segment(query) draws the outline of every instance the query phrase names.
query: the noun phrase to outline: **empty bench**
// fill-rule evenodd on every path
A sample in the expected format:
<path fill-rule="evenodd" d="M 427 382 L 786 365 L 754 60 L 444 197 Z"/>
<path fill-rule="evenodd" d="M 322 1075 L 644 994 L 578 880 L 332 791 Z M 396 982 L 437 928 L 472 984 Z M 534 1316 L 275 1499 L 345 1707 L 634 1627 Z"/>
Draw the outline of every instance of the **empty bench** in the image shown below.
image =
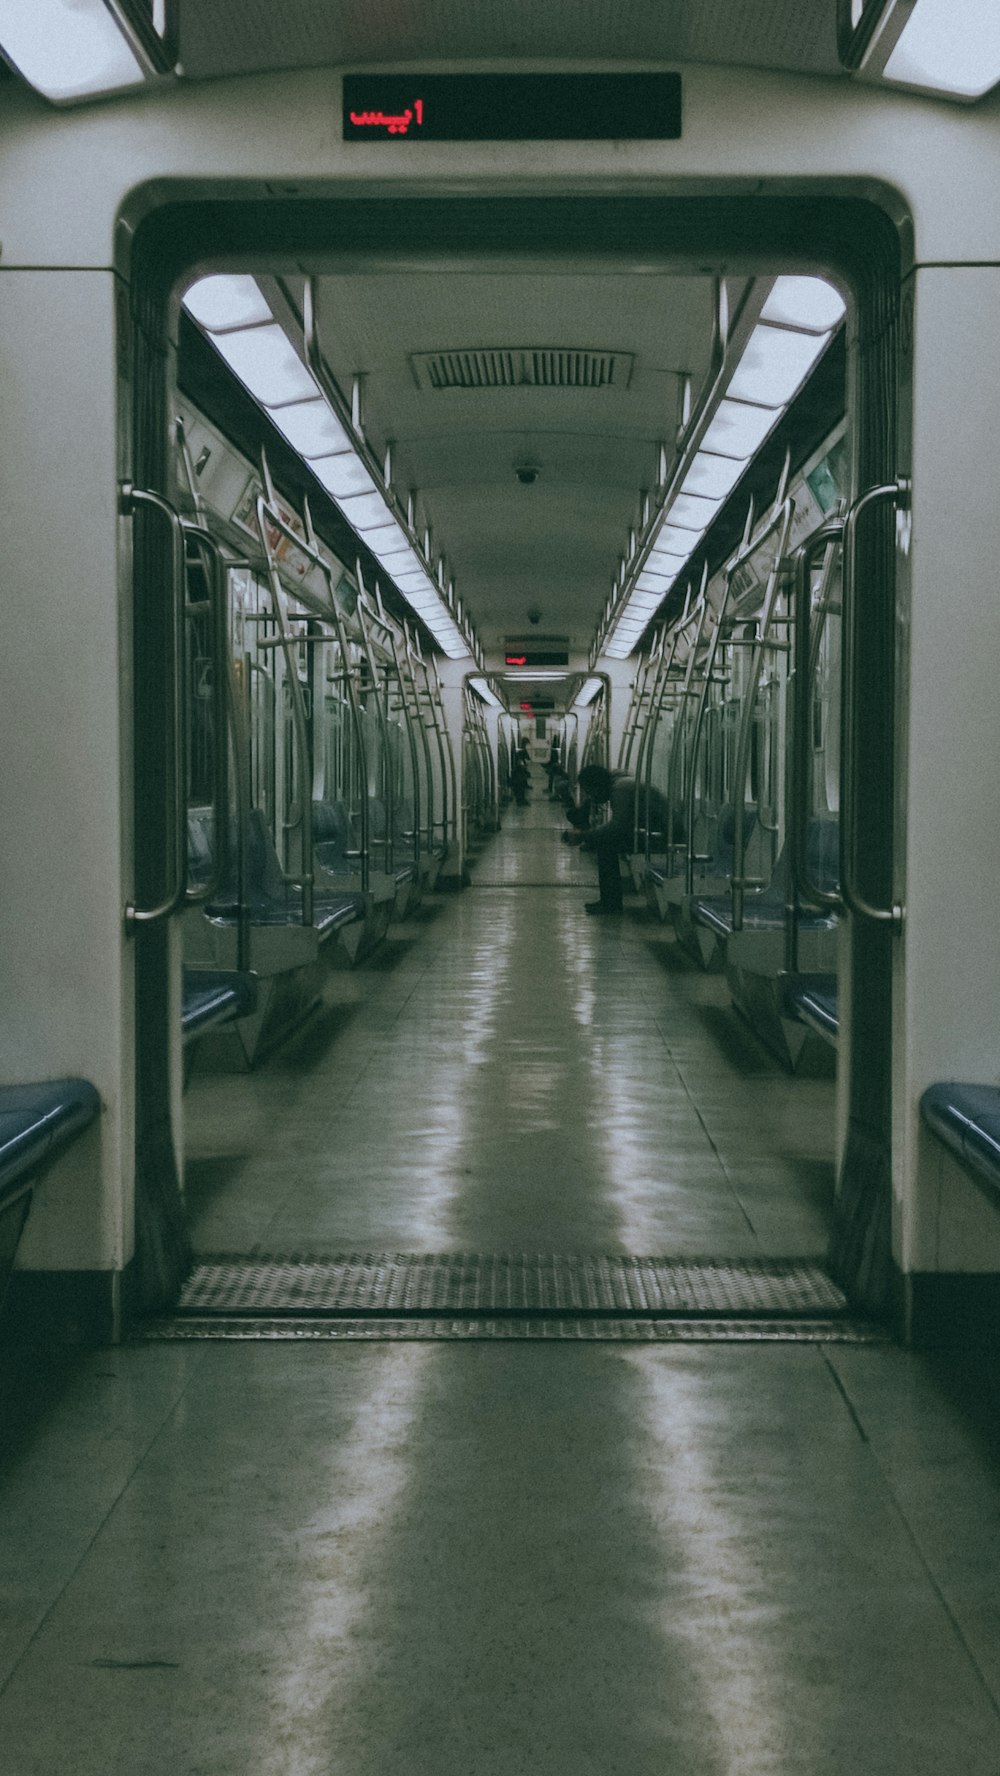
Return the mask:
<path fill-rule="evenodd" d="M 16 1250 L 30 1206 L 31 1194 L 38 1171 L 76 1138 L 97 1117 L 100 1105 L 98 1093 L 90 1082 L 76 1077 L 43 1083 L 0 1087 L 0 1298 L 12 1267 Z"/>
<path fill-rule="evenodd" d="M 836 974 L 817 974 L 813 975 L 790 975 L 786 977 L 785 986 L 786 1008 L 788 1015 L 810 1028 L 834 1046 L 838 1043 L 839 1030 L 838 983 Z"/>
<path fill-rule="evenodd" d="M 962 1164 L 989 1195 L 1000 1199 L 1000 1086 L 941 1082 L 929 1086 L 921 1096 L 920 1109 L 923 1122 L 937 1138 Z"/>
<path fill-rule="evenodd" d="M 185 967 L 183 971 L 181 1025 L 183 1043 L 187 1044 L 216 1027 L 252 1013 L 257 1008 L 257 980 L 251 973 L 233 970 L 216 970 Z"/>

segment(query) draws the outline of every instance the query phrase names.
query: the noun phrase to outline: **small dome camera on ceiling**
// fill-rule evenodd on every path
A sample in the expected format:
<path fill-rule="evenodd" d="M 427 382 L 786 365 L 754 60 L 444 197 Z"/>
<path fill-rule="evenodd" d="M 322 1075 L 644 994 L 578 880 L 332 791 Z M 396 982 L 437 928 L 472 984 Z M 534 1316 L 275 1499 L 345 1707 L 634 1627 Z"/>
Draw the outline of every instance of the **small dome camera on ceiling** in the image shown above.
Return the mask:
<path fill-rule="evenodd" d="M 519 483 L 525 486 L 531 486 L 536 480 L 539 473 L 539 465 L 531 463 L 516 464 L 515 471 Z"/>

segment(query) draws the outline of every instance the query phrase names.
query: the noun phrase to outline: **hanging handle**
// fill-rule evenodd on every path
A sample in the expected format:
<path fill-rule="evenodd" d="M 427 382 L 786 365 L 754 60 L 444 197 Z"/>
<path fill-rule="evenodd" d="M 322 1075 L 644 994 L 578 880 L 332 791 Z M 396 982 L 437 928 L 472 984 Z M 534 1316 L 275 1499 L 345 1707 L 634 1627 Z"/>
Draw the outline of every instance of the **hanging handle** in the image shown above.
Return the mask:
<path fill-rule="evenodd" d="M 857 918 L 888 926 L 897 935 L 903 930 L 904 909 L 900 902 L 878 907 L 867 899 L 858 886 L 858 811 L 856 794 L 857 760 L 855 724 L 858 699 L 855 638 L 857 587 L 857 531 L 862 516 L 883 504 L 899 509 L 907 502 L 911 484 L 904 479 L 873 487 L 856 500 L 847 514 L 844 526 L 842 643 L 841 802 L 840 855 L 841 892 L 844 903 Z"/>
<path fill-rule="evenodd" d="M 133 936 L 140 926 L 150 926 L 169 918 L 184 901 L 187 878 L 187 815 L 184 790 L 186 771 L 186 741 L 184 676 L 186 575 L 184 530 L 180 514 L 161 494 L 126 483 L 120 487 L 119 512 L 130 517 L 143 508 L 156 513 L 166 523 L 170 539 L 170 649 L 167 663 L 171 730 L 169 737 L 169 785 L 166 800 L 165 851 L 168 862 L 167 885 L 159 902 L 149 907 L 140 907 L 132 900 L 124 909 L 125 933 Z"/>

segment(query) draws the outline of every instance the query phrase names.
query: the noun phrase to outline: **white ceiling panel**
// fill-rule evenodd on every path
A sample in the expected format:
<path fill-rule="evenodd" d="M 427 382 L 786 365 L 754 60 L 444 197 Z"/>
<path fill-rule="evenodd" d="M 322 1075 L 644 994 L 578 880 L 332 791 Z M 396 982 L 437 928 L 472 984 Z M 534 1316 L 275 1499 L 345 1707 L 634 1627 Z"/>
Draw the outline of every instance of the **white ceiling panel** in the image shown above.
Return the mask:
<path fill-rule="evenodd" d="M 180 56 L 185 73 L 193 79 L 275 68 L 329 64 L 376 64 L 402 60 L 562 58 L 669 62 L 708 61 L 781 68 L 810 73 L 838 73 L 834 0 L 591 0 L 498 0 L 495 5 L 469 0 L 361 0 L 180 0 Z"/>
<path fill-rule="evenodd" d="M 345 393 L 357 372 L 363 376 L 365 430 L 378 456 L 392 440 L 394 479 L 399 490 L 419 489 L 418 516 L 431 524 L 435 549 L 442 552 L 485 645 L 493 648 L 504 634 L 524 628 L 529 606 L 541 608 L 546 629 L 569 634 L 583 650 L 589 645 L 631 524 L 637 519 L 639 490 L 655 481 L 659 443 L 673 440 L 678 416 L 679 372 L 690 372 L 697 387 L 707 370 L 714 296 L 712 280 L 654 274 L 489 275 L 474 270 L 437 276 L 423 273 L 324 277 L 318 285 L 317 317 L 324 356 Z M 410 360 L 415 353 L 517 344 L 525 341 L 627 352 L 634 360 L 628 385 L 594 388 L 508 387 L 440 390 L 417 383 Z M 522 486 L 516 470 L 527 463 L 538 468 L 534 484 Z"/>

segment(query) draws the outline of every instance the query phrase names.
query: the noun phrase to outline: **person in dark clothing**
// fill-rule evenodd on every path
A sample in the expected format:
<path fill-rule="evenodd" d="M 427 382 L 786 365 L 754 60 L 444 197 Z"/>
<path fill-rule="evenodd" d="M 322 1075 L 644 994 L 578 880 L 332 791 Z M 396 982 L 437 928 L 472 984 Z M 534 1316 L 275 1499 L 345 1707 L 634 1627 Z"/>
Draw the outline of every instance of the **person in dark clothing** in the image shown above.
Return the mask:
<path fill-rule="evenodd" d="M 597 861 L 599 900 L 586 903 L 586 913 L 593 915 L 617 915 L 623 911 L 623 890 L 619 859 L 633 849 L 635 837 L 636 799 L 638 790 L 635 778 L 630 775 L 596 766 L 585 766 L 578 776 L 578 787 L 591 808 L 609 804 L 609 818 L 599 825 L 562 834 L 564 842 L 594 853 Z M 666 805 L 659 791 L 652 786 L 642 794 L 641 825 L 650 824 L 654 831 L 663 831 L 667 813 Z"/>
<path fill-rule="evenodd" d="M 530 783 L 530 772 L 527 748 L 523 744 L 514 752 L 510 772 L 510 786 L 516 804 L 523 807 L 527 802 L 527 794 Z"/>

